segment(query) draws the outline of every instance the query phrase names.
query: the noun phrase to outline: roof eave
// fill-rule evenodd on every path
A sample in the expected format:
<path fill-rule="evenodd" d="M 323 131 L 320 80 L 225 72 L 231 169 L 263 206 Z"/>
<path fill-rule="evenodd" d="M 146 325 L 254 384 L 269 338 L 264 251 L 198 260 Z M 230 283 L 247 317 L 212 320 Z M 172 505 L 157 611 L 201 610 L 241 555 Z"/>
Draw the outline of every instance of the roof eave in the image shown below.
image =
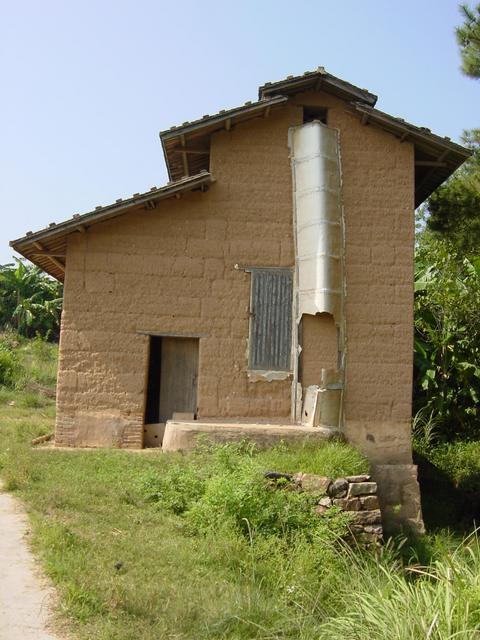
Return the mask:
<path fill-rule="evenodd" d="M 34 233 L 29 233 L 22 237 L 10 242 L 10 246 L 16 249 L 26 243 L 56 236 L 90 223 L 96 223 L 122 214 L 126 209 L 157 199 L 163 199 L 182 191 L 188 191 L 204 184 L 209 184 L 215 181 L 213 177 L 209 172 L 204 172 L 198 175 L 193 176 L 168 184 L 163 187 L 151 189 L 151 190 L 103 207 L 99 207 L 82 215 L 76 216 L 58 224 L 53 224 L 46 228 Z"/>
<path fill-rule="evenodd" d="M 377 101 L 377 96 L 365 89 L 360 88 L 336 77 L 323 70 L 318 70 L 314 72 L 308 72 L 302 75 L 285 79 L 277 82 L 267 83 L 259 87 L 258 93 L 259 99 L 263 99 L 267 98 L 273 94 L 282 94 L 295 93 L 313 88 L 317 90 L 328 87 L 341 94 L 345 97 L 351 100 L 359 101 L 373 107 Z"/>
<path fill-rule="evenodd" d="M 172 177 L 170 165 L 164 140 L 162 137 L 161 132 L 159 135 L 163 153 L 165 165 L 166 165 L 168 177 L 169 181 L 172 181 Z"/>
<path fill-rule="evenodd" d="M 273 106 L 282 105 L 288 101 L 288 97 L 284 96 L 276 96 L 276 97 L 259 101 L 254 103 L 247 103 L 239 107 L 221 112 L 210 116 L 206 116 L 202 119 L 186 123 L 183 125 L 164 130 L 160 132 L 160 137 L 163 142 L 171 139 L 207 128 L 216 125 L 225 123 L 227 120 L 232 119 L 239 115 L 244 115 L 253 114 Z"/>
<path fill-rule="evenodd" d="M 78 215 L 62 223 L 52 225 L 35 233 L 30 232 L 26 235 L 9 243 L 13 249 L 57 279 L 63 281 L 65 266 L 61 259 L 65 257 L 67 236 L 77 231 L 85 232 L 92 225 L 112 219 L 130 211 L 134 207 L 144 204 L 150 208 L 155 208 L 154 201 L 177 196 L 181 193 L 205 187 L 215 181 L 212 175 L 207 172 L 203 173 L 172 183 L 160 188 L 153 188 L 149 191 L 104 207 L 99 207 L 92 211 L 82 215 Z"/>
<path fill-rule="evenodd" d="M 472 155 L 472 151 L 454 142 L 449 138 L 438 136 L 426 128 L 419 127 L 385 113 L 362 104 L 352 103 L 352 109 L 361 116 L 363 125 L 372 124 L 395 136 L 402 142 L 411 142 L 417 152 L 432 156 L 431 168 L 415 183 L 415 207 L 419 206 Z"/>
<path fill-rule="evenodd" d="M 224 110 L 212 116 L 206 116 L 196 121 L 184 123 L 182 126 L 176 127 L 160 132 L 160 138 L 169 176 L 172 180 L 179 179 L 182 175 L 197 174 L 201 169 L 209 171 L 209 159 L 210 139 L 211 135 L 224 129 L 229 130 L 233 127 L 256 118 L 267 116 L 274 109 L 284 106 L 288 101 L 288 97 L 282 96 L 277 96 L 271 99 L 267 99 L 254 103 L 247 103 L 243 106 L 228 110 Z M 201 149 L 188 148 L 191 141 L 198 144 L 198 140 L 202 140 Z M 192 157 L 192 154 L 199 154 L 201 150 L 202 160 L 199 155 Z M 182 159 L 179 163 L 178 159 L 179 154 Z"/>
<path fill-rule="evenodd" d="M 376 122 L 381 123 L 401 133 L 408 134 L 406 140 L 409 134 L 419 141 L 423 141 L 428 146 L 440 147 L 451 152 L 459 155 L 466 159 L 472 155 L 471 150 L 459 144 L 454 142 L 449 137 L 442 137 L 432 133 L 429 129 L 417 126 L 378 110 L 355 102 L 353 106 L 355 110 L 367 116 L 367 123 L 369 117 Z"/>

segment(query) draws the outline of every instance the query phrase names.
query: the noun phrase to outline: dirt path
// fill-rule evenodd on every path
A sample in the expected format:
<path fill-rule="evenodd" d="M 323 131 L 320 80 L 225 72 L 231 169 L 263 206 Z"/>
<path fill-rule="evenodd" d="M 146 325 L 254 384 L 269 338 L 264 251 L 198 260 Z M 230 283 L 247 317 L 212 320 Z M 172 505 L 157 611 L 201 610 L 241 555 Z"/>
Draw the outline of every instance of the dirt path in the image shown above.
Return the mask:
<path fill-rule="evenodd" d="M 0 483 L 0 640 L 60 640 L 59 636 L 48 630 L 50 614 L 49 604 L 52 598 L 53 590 L 42 577 L 25 540 L 25 536 L 29 528 L 28 520 L 24 510 L 20 503 L 7 493 L 3 493 Z"/>

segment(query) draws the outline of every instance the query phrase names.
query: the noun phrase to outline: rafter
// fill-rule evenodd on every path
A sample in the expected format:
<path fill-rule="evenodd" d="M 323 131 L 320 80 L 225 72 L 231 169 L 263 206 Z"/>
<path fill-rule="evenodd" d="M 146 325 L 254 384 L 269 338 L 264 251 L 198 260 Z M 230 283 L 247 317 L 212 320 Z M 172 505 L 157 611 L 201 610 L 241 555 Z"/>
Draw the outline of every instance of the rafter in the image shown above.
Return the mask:
<path fill-rule="evenodd" d="M 187 146 L 183 146 L 185 147 L 178 147 L 171 149 L 172 152 L 181 153 L 201 155 L 208 155 L 211 151 L 207 148 L 199 148 Z"/>
<path fill-rule="evenodd" d="M 54 258 L 66 258 L 66 254 L 64 253 L 44 251 L 38 251 L 31 254 L 34 256 L 44 256 Z"/>
<path fill-rule="evenodd" d="M 65 264 L 64 264 L 57 259 L 57 257 L 51 256 L 47 256 L 50 261 L 58 268 L 63 272 L 61 273 L 65 273 Z M 42 252 L 46 252 L 46 250 L 40 242 L 36 241 L 32 243 L 35 248 Z"/>

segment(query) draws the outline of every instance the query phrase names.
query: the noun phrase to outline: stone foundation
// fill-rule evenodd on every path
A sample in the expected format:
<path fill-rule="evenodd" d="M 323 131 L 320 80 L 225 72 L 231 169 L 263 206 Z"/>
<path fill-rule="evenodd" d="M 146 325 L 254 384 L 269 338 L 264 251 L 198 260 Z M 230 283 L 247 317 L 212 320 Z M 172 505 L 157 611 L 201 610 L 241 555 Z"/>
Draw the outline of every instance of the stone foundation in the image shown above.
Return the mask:
<path fill-rule="evenodd" d="M 367 546 L 376 546 L 382 543 L 383 536 L 382 515 L 377 494 L 377 483 L 371 480 L 371 476 L 365 474 L 334 479 L 322 476 L 300 472 L 294 475 L 269 472 L 264 477 L 273 481 L 282 480 L 287 481 L 294 490 L 303 491 L 314 494 L 318 494 L 319 498 L 315 508 L 316 513 L 321 517 L 331 508 L 336 507 L 349 514 L 350 518 L 349 529 L 354 540 Z"/>

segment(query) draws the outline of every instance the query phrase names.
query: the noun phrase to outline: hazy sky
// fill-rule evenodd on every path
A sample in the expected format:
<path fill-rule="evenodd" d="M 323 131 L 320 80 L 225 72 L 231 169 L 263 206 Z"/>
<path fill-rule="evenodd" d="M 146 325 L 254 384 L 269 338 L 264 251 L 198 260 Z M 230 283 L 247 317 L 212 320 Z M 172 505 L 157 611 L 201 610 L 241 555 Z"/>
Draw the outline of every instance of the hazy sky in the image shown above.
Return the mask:
<path fill-rule="evenodd" d="M 457 140 L 464 128 L 480 127 L 480 83 L 462 76 L 453 28 L 461 22 L 456 0 L 289 0 L 212 0 L 167 2 L 162 0 L 104 1 L 0 0 L 0 77 L 2 91 L 0 102 L 0 264 L 12 259 L 8 241 L 49 224 L 166 182 L 166 173 L 158 135 L 159 130 L 255 99 L 258 85 L 324 66 L 329 72 L 379 95 L 378 108 Z"/>

